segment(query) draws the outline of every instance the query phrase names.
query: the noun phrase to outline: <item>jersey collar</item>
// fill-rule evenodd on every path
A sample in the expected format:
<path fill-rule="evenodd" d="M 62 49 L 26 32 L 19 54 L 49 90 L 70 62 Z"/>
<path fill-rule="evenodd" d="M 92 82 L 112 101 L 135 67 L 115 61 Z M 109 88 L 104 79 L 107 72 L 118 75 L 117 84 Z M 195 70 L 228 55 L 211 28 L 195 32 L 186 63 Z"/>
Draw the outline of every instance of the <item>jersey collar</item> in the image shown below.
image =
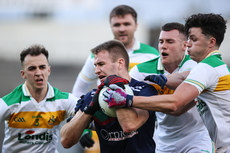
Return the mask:
<path fill-rule="evenodd" d="M 133 47 L 130 49 L 126 51 L 131 52 L 135 50 L 139 50 L 140 48 L 140 41 L 139 41 L 135 39 L 135 41 Z"/>
<path fill-rule="evenodd" d="M 53 87 L 48 83 L 48 91 L 46 95 L 46 97 L 47 99 L 52 98 L 55 96 Z M 24 83 L 22 87 L 23 92 L 24 96 L 31 96 L 31 94 L 25 83 Z"/>
<path fill-rule="evenodd" d="M 157 57 L 158 59 L 157 70 L 162 71 L 166 71 L 167 72 L 164 68 L 163 63 L 162 65 L 162 61 L 160 57 L 161 56 Z M 179 68 L 183 63 L 185 59 L 186 55 L 187 54 L 184 54 L 183 58 L 178 66 Z"/>
<path fill-rule="evenodd" d="M 221 55 L 221 52 L 219 50 L 215 50 L 211 52 L 206 56 L 206 58 L 210 56 L 217 55 Z"/>

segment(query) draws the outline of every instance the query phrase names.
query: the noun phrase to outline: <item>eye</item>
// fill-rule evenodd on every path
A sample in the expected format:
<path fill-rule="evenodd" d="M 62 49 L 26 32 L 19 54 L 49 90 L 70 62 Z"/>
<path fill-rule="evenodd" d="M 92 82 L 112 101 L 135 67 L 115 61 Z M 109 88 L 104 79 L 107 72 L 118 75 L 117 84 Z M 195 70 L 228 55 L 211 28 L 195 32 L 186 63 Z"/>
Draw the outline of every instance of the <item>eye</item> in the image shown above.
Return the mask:
<path fill-rule="evenodd" d="M 36 67 L 34 66 L 30 66 L 29 68 L 28 66 L 28 71 L 32 71 L 36 70 Z"/>
<path fill-rule="evenodd" d="M 163 42 L 163 40 L 159 40 L 159 44 L 162 44 Z"/>
<path fill-rule="evenodd" d="M 119 23 L 115 23 L 114 25 L 113 23 L 113 27 L 119 27 L 121 25 Z"/>
<path fill-rule="evenodd" d="M 125 27 L 126 26 L 132 25 L 128 22 L 124 23 Z"/>
<path fill-rule="evenodd" d="M 171 44 L 172 43 L 174 43 L 174 40 L 170 39 L 166 41 Z"/>
<path fill-rule="evenodd" d="M 44 70 L 42 69 L 46 69 L 46 65 L 41 65 L 40 64 L 39 69 Z"/>

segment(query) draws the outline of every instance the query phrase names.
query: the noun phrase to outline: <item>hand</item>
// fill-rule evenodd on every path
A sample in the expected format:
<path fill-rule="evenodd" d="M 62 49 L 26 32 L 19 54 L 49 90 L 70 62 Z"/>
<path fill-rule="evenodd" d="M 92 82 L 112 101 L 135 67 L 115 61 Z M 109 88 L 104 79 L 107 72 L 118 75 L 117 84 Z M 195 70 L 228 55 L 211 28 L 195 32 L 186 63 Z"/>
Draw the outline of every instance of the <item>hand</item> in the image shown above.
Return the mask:
<path fill-rule="evenodd" d="M 107 90 L 103 92 L 104 99 L 103 100 L 107 102 L 110 108 L 111 107 L 131 107 L 133 102 L 133 96 L 126 94 L 126 92 L 120 87 L 114 84 L 111 84 Z"/>
<path fill-rule="evenodd" d="M 98 100 L 100 90 L 99 92 L 97 91 L 93 97 L 92 100 L 89 105 L 86 106 L 83 111 L 87 114 L 94 115 L 96 111 L 98 111 L 100 108 Z"/>
<path fill-rule="evenodd" d="M 92 138 L 92 134 L 91 130 L 84 130 L 84 131 L 80 139 L 80 144 L 81 144 L 83 148 L 88 147 L 89 148 L 93 146 L 94 142 L 94 140 Z"/>
<path fill-rule="evenodd" d="M 111 75 L 109 76 L 105 79 L 103 83 L 105 86 L 109 86 L 110 84 L 114 84 L 118 85 L 118 86 L 123 88 L 124 89 L 125 89 L 124 84 L 128 84 L 129 83 L 128 80 L 127 80 L 116 75 Z"/>
<path fill-rule="evenodd" d="M 149 75 L 144 78 L 144 80 L 147 80 L 153 82 L 157 84 L 162 88 L 160 89 L 164 89 L 165 84 L 166 86 L 167 78 L 162 74 L 158 75 Z"/>
<path fill-rule="evenodd" d="M 85 107 L 83 111 L 87 114 L 94 115 L 95 112 L 99 110 L 100 110 L 100 108 L 98 100 L 99 94 L 101 90 L 103 87 L 103 83 L 100 85 L 99 85 L 97 90 L 93 96 L 93 97 L 89 105 Z"/>
<path fill-rule="evenodd" d="M 81 106 L 84 102 L 84 96 L 86 95 L 82 95 L 78 101 L 77 102 L 75 109 L 75 114 L 76 114 L 78 110 L 79 110 Z M 69 120 L 70 121 L 72 118 Z"/>

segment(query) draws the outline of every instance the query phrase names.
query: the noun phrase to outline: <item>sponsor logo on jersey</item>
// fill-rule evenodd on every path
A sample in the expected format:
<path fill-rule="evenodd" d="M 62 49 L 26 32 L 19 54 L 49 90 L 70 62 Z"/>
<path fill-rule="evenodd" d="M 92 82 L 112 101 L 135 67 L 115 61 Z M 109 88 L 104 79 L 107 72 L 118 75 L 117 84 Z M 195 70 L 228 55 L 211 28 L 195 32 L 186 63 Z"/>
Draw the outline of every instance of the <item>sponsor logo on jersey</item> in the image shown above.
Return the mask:
<path fill-rule="evenodd" d="M 22 117 L 17 117 L 17 116 L 13 118 L 14 122 L 26 122 L 26 120 Z"/>
<path fill-rule="evenodd" d="M 54 125 L 56 121 L 57 117 L 56 118 L 53 114 L 49 119 L 48 124 L 50 125 Z"/>
<path fill-rule="evenodd" d="M 197 106 L 196 104 L 197 109 L 201 116 L 206 112 L 207 112 L 208 108 L 207 104 L 203 101 L 201 99 L 197 99 Z"/>
<path fill-rule="evenodd" d="M 18 133 L 18 139 L 19 143 L 34 144 L 42 144 L 49 143 L 51 142 L 53 138 L 52 134 L 50 134 L 47 132 L 46 132 L 39 134 L 35 134 L 35 131 L 31 130 L 29 130 L 24 133 Z"/>
<path fill-rule="evenodd" d="M 100 132 L 101 135 L 103 139 L 107 140 L 108 141 L 120 141 L 124 140 L 128 138 L 130 138 L 139 133 L 137 132 L 139 131 L 134 131 L 129 133 L 125 133 L 122 131 L 109 132 L 104 129 L 103 128 Z"/>

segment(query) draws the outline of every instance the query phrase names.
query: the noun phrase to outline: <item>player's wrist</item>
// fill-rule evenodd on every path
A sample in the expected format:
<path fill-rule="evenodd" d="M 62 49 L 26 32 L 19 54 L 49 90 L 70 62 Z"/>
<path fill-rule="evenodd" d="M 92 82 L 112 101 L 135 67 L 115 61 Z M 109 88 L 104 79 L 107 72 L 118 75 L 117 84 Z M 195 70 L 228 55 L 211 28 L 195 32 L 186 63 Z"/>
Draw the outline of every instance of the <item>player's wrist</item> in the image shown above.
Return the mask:
<path fill-rule="evenodd" d="M 127 93 L 126 100 L 126 107 L 132 107 L 133 103 L 133 96 L 128 94 Z"/>

